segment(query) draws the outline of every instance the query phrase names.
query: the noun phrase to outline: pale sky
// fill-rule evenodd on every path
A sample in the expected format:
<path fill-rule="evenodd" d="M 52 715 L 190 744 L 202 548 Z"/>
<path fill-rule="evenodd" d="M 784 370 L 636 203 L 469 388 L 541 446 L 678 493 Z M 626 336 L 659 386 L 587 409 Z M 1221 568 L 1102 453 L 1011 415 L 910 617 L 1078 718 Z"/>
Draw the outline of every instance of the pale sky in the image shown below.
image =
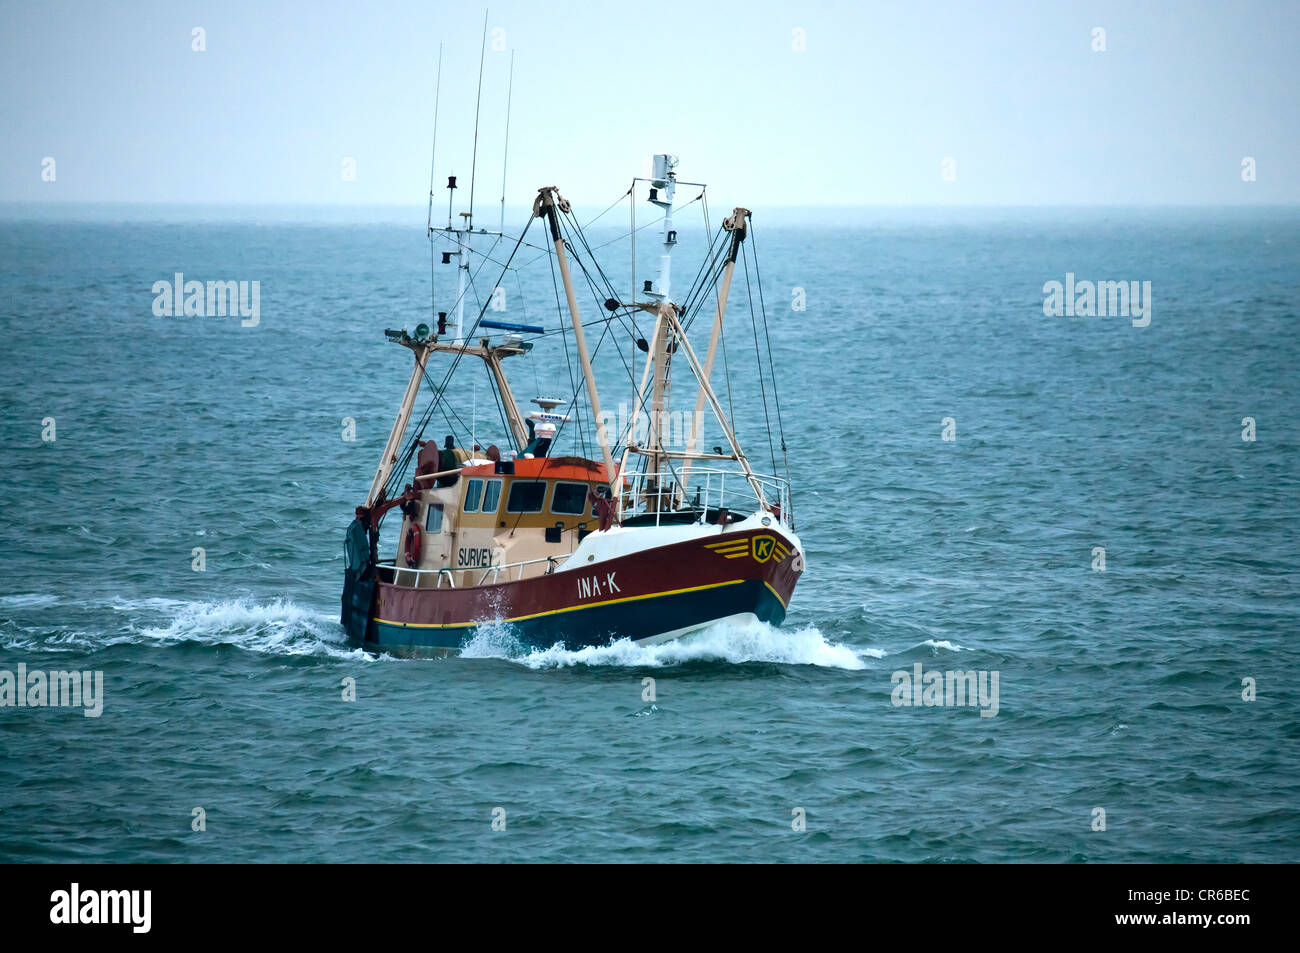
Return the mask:
<path fill-rule="evenodd" d="M 659 150 L 681 155 L 681 178 L 726 185 L 716 204 L 762 206 L 1248 204 L 1300 202 L 1300 4 L 1292 2 L 692 3 L 566 2 L 492 4 L 483 84 L 476 206 L 496 208 L 501 194 L 507 75 L 515 52 L 507 204 L 523 206 L 541 185 L 555 184 L 586 206 L 611 203 Z M 350 204 L 423 205 L 427 197 L 438 49 L 444 43 L 436 184 L 454 171 L 468 187 L 483 5 L 443 2 L 82 2 L 20 3 L 6 0 L 1 10 L 0 201 L 30 203 L 147 202 L 189 205 Z M 1256 182 L 1241 180 L 1245 157 L 1255 159 Z M 206 50 L 194 52 L 193 29 L 203 28 Z M 45 158 L 54 158 L 55 181 L 41 178 Z M 343 179 L 344 159 L 355 159 L 355 180 Z M 943 179 L 944 159 L 954 159 L 955 181 Z M 1094 52 L 1096 27 L 1104 29 L 1105 52 Z"/>

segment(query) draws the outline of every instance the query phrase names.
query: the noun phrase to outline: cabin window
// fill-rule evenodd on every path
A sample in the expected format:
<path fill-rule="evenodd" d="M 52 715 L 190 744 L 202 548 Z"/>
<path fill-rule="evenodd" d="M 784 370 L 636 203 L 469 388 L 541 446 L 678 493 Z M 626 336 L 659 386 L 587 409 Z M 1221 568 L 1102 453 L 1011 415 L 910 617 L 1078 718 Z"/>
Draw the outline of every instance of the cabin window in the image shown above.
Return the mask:
<path fill-rule="evenodd" d="M 502 488 L 502 480 L 497 479 L 488 481 L 486 485 L 482 505 L 482 512 L 495 514 L 497 511 Z"/>
<path fill-rule="evenodd" d="M 557 514 L 580 515 L 585 512 L 588 489 L 587 484 L 567 483 L 557 483 L 554 491 L 551 508 L 552 512 Z"/>
<path fill-rule="evenodd" d="M 546 486 L 545 481 L 513 481 L 507 503 L 507 511 L 513 513 L 527 513 L 540 512 L 543 508 Z"/>
<path fill-rule="evenodd" d="M 478 511 L 483 492 L 484 482 L 482 479 L 470 479 L 467 484 L 465 503 L 463 509 L 465 513 L 470 513 Z"/>
<path fill-rule="evenodd" d="M 426 518 L 426 529 L 428 532 L 435 533 L 441 532 L 443 521 L 444 509 L 442 504 L 430 504 L 427 509 Z"/>

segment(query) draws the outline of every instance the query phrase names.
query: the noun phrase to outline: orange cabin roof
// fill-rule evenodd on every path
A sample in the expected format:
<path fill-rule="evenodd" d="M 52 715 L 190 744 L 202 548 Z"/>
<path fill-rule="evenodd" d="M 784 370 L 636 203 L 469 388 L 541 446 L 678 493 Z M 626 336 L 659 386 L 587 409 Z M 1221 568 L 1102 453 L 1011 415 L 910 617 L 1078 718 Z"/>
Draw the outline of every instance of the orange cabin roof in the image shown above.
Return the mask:
<path fill-rule="evenodd" d="M 559 457 L 515 458 L 514 463 L 514 476 L 573 480 L 591 482 L 607 482 L 606 472 L 603 464 L 577 457 Z M 461 473 L 467 476 L 497 476 L 494 463 L 480 465 L 462 468 Z"/>

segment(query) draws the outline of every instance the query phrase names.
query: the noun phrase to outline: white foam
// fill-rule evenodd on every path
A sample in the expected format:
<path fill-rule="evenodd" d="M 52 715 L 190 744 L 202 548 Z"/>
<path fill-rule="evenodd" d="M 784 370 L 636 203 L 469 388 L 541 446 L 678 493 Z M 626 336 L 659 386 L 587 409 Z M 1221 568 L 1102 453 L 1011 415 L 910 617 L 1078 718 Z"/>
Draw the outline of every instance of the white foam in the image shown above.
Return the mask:
<path fill-rule="evenodd" d="M 473 637 L 461 648 L 460 658 L 517 658 L 527 653 L 528 649 L 518 639 L 509 625 L 503 622 L 495 622 L 478 626 Z"/>
<path fill-rule="evenodd" d="M 188 641 L 213 644 L 230 644 L 249 651 L 277 655 L 328 655 L 334 657 L 370 658 L 369 654 L 348 645 L 343 630 L 332 615 L 303 608 L 281 598 L 267 604 L 259 604 L 243 598 L 218 602 L 181 603 L 164 624 L 133 629 L 140 637 L 165 643 Z"/>
<path fill-rule="evenodd" d="M 947 640 L 940 640 L 928 639 L 919 644 L 936 650 L 940 649 L 955 652 L 968 650 L 964 647 L 953 643 Z"/>
<path fill-rule="evenodd" d="M 47 606 L 58 604 L 58 598 L 50 594 L 30 593 L 28 594 L 18 594 L 6 596 L 0 596 L 0 607 L 25 608 Z"/>
<path fill-rule="evenodd" d="M 528 650 L 502 625 L 480 631 L 461 653 L 463 658 L 504 658 L 533 669 L 563 668 L 581 665 L 624 667 L 667 667 L 695 661 L 721 661 L 734 664 L 763 662 L 854 670 L 866 669 L 866 658 L 880 658 L 884 653 L 874 649 L 857 649 L 827 640 L 815 626 L 793 629 L 777 628 L 762 622 L 737 623 L 722 622 L 681 639 L 656 645 L 639 645 L 625 638 L 604 646 L 567 649 L 560 643 L 545 649 Z"/>
<path fill-rule="evenodd" d="M 108 603 L 108 607 L 115 611 L 124 612 L 133 612 L 143 610 L 157 610 L 162 611 L 179 610 L 192 604 L 183 600 L 155 597 L 131 600 L 115 597 Z"/>

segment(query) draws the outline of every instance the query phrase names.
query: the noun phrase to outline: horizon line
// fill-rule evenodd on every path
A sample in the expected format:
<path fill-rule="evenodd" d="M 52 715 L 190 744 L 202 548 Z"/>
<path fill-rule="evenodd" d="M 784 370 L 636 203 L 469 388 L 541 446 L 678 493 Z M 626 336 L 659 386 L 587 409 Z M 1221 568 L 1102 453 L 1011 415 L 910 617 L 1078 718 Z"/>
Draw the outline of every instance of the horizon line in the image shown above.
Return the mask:
<path fill-rule="evenodd" d="M 1273 207 L 1300 208 L 1300 200 L 1228 202 L 1221 201 L 1187 202 L 944 202 L 823 204 L 819 203 L 766 205 L 761 208 L 787 210 L 856 210 L 915 208 L 919 209 L 984 208 L 1247 208 Z M 187 202 L 174 200 L 96 199 L 0 199 L 0 207 L 13 206 L 64 208 L 87 206 L 183 208 L 242 208 L 407 209 L 428 210 L 425 202 L 243 202 Z M 531 208 L 527 202 L 515 205 L 506 204 L 507 210 Z M 494 205 L 494 210 L 499 211 L 500 205 Z"/>

